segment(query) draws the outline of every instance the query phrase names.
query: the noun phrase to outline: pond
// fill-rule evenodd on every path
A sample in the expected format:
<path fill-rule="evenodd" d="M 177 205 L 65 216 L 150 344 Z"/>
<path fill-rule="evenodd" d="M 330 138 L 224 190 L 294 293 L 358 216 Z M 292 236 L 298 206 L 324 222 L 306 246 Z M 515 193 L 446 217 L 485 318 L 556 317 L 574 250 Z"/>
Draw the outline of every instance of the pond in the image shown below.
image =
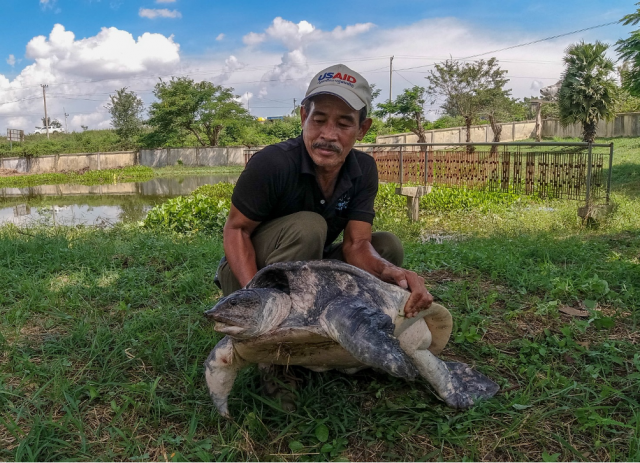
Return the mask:
<path fill-rule="evenodd" d="M 188 194 L 203 185 L 224 182 L 235 182 L 239 174 L 218 174 L 175 177 L 160 177 L 144 182 L 107 184 L 91 186 L 75 185 L 46 185 L 23 188 L 0 188 L 0 224 L 13 223 L 20 226 L 41 224 L 48 225 L 82 225 L 103 226 L 123 222 L 138 221 L 143 219 L 152 207 L 173 197 Z"/>

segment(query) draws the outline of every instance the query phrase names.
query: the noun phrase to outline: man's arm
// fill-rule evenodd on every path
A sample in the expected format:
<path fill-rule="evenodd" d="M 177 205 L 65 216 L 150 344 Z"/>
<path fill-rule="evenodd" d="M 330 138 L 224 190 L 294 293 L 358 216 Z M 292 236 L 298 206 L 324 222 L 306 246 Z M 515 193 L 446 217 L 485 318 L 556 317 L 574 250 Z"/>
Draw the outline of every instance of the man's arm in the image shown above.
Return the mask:
<path fill-rule="evenodd" d="M 411 295 L 405 306 L 405 314 L 409 319 L 419 312 L 429 307 L 433 301 L 433 297 L 426 289 L 424 285 L 424 279 L 414 272 L 396 266 L 385 260 L 376 252 L 371 243 L 371 237 L 372 229 L 370 224 L 366 222 L 350 220 L 347 224 L 344 232 L 343 253 L 346 262 L 368 272 L 384 281 L 394 284 L 409 290 Z"/>
<path fill-rule="evenodd" d="M 229 215 L 223 230 L 223 244 L 226 258 L 233 273 L 243 288 L 253 277 L 257 272 L 257 268 L 255 250 L 250 238 L 252 233 L 260 223 L 249 219 L 243 214 L 232 204 Z"/>

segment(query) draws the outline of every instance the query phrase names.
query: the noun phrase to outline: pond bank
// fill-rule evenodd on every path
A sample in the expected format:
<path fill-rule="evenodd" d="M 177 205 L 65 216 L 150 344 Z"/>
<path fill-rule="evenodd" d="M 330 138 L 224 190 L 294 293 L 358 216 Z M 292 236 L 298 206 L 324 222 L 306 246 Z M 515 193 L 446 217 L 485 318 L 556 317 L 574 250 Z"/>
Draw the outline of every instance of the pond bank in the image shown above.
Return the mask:
<path fill-rule="evenodd" d="M 133 151 L 86 153 L 47 155 L 32 157 L 0 157 L 0 169 L 12 170 L 24 174 L 38 174 L 71 171 L 87 170 L 101 170 L 135 166 L 144 166 L 157 168 L 180 165 L 198 167 L 214 167 L 245 166 L 245 147 L 196 147 L 194 148 L 179 148 L 145 149 Z"/>

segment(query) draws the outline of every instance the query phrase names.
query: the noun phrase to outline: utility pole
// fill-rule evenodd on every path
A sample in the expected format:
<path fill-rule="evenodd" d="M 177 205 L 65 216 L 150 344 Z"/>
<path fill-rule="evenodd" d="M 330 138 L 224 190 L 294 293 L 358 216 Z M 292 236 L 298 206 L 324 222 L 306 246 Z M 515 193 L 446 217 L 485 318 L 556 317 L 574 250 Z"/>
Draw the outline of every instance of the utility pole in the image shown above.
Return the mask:
<path fill-rule="evenodd" d="M 67 118 L 69 115 L 66 111 L 64 107 L 63 106 L 63 110 L 65 119 L 65 133 L 68 133 L 67 120 Z"/>
<path fill-rule="evenodd" d="M 392 64 L 394 57 L 395 56 L 391 56 L 390 59 L 390 80 L 389 99 L 389 103 L 393 102 L 392 101 L 392 78 L 393 68 Z"/>
<path fill-rule="evenodd" d="M 47 115 L 46 98 L 46 94 L 45 89 L 49 86 L 45 84 L 41 84 L 41 86 L 43 90 L 44 110 L 45 116 L 45 124 L 47 136 L 47 139 L 49 139 L 49 123 Z"/>
<path fill-rule="evenodd" d="M 297 114 L 296 113 L 296 98 L 293 98 L 293 115 Z"/>

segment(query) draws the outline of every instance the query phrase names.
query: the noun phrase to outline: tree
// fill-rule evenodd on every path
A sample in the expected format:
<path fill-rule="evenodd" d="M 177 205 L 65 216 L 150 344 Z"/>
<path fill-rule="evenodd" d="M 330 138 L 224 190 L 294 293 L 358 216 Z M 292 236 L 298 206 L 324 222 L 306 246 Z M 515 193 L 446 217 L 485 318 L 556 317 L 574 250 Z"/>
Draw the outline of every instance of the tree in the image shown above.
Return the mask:
<path fill-rule="evenodd" d="M 425 120 L 423 110 L 425 99 L 425 88 L 417 86 L 415 86 L 410 89 L 405 89 L 393 102 L 381 103 L 377 105 L 378 109 L 374 114 L 379 117 L 399 116 L 395 122 L 405 126 L 411 131 L 417 135 L 419 143 L 426 143 L 426 134 L 424 126 Z"/>
<path fill-rule="evenodd" d="M 640 30 L 631 31 L 629 38 L 617 40 L 616 49 L 624 63 L 623 65 L 626 69 L 623 70 L 625 75 L 621 72 L 622 82 L 623 88 L 632 96 L 640 97 Z M 636 25 L 640 20 L 640 8 L 635 12 L 625 16 L 619 21 L 625 25 Z M 635 5 L 640 5 L 640 2 Z"/>
<path fill-rule="evenodd" d="M 184 139 L 187 133 L 192 134 L 201 146 L 218 146 L 221 134 L 225 127 L 241 119 L 248 117 L 248 113 L 237 100 L 232 88 L 225 88 L 206 81 L 195 82 L 187 77 L 173 78 L 167 82 L 161 80 L 155 87 L 154 94 L 158 101 L 151 104 L 148 124 L 155 128 L 155 140 L 162 141 Z"/>
<path fill-rule="evenodd" d="M 498 62 L 494 57 L 487 61 L 481 60 L 471 63 L 463 63 L 453 60 L 449 60 L 435 65 L 435 69 L 431 71 L 426 78 L 429 82 L 427 93 L 435 101 L 444 98 L 443 108 L 447 114 L 454 117 L 459 116 L 463 117 L 467 128 L 466 142 L 470 142 L 471 132 L 470 128 L 473 122 L 482 112 L 487 110 L 498 99 L 508 98 L 510 90 L 505 90 L 504 85 L 509 81 L 505 76 L 508 71 L 499 69 Z"/>
<path fill-rule="evenodd" d="M 594 142 L 598 123 L 602 119 L 609 120 L 615 117 L 615 108 L 618 97 L 618 89 L 614 80 L 610 75 L 614 70 L 614 63 L 604 55 L 609 46 L 598 41 L 594 44 L 581 42 L 568 47 L 564 59 L 566 68 L 563 74 L 562 85 L 558 94 L 558 102 L 561 124 L 565 126 L 575 123 L 581 123 L 583 128 L 583 138 L 585 142 Z"/>
<path fill-rule="evenodd" d="M 132 91 L 128 91 L 126 87 L 116 90 L 116 95 L 110 95 L 110 103 L 107 104 L 106 108 L 109 112 L 111 116 L 111 124 L 114 128 L 119 138 L 126 144 L 132 144 L 136 137 L 141 133 L 143 124 L 142 115 L 144 108 L 143 101 Z"/>

